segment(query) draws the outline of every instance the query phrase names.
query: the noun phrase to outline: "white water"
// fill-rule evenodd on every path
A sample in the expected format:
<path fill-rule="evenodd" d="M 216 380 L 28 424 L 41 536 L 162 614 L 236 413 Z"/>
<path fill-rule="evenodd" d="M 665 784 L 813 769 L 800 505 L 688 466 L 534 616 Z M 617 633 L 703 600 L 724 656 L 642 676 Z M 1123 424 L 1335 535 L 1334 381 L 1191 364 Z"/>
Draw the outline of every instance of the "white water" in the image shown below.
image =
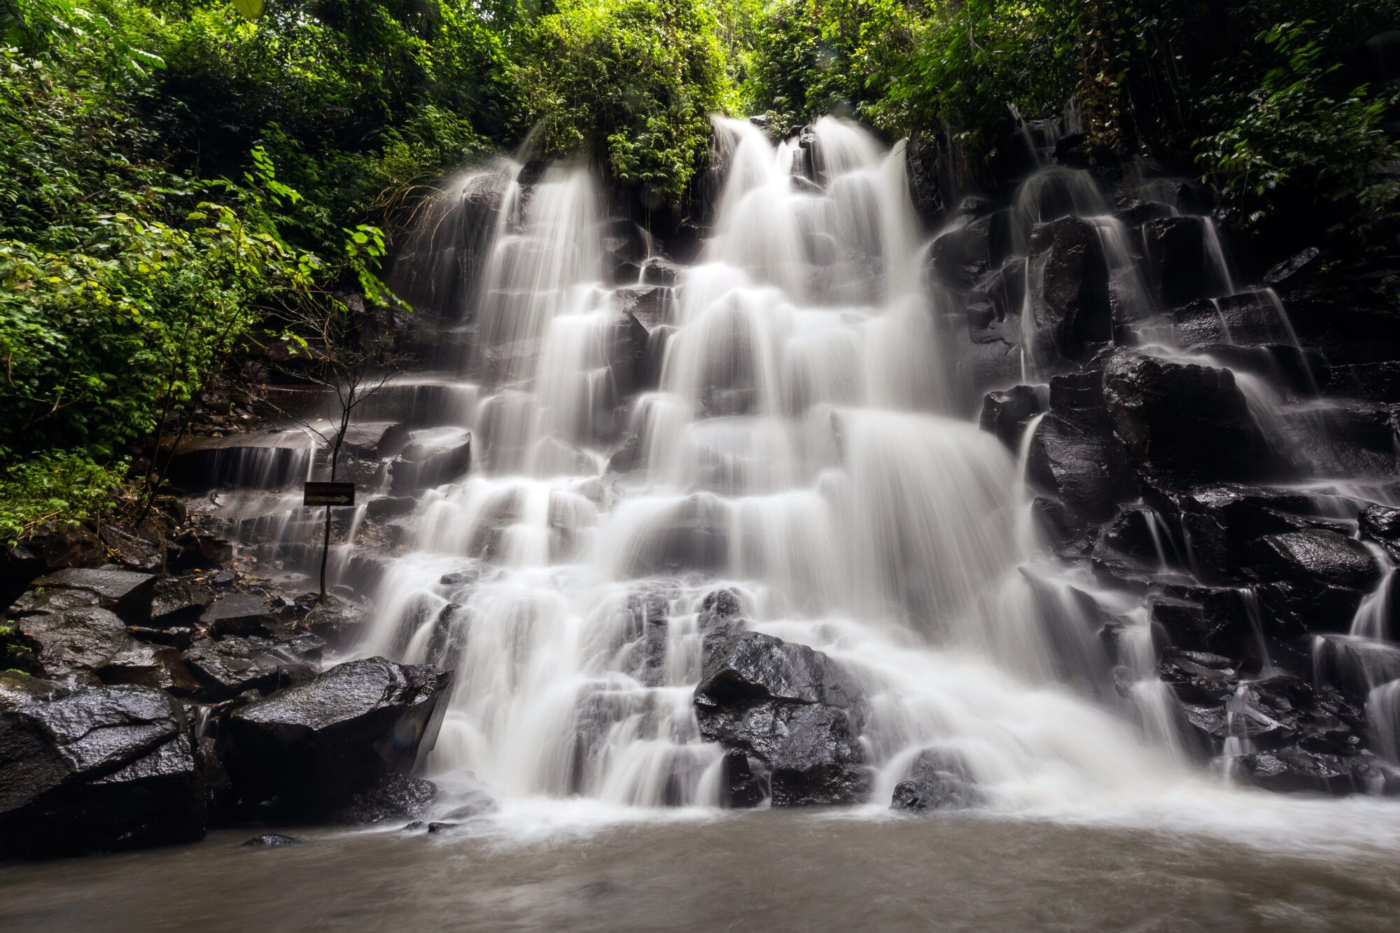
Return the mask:
<path fill-rule="evenodd" d="M 723 120 L 716 124 L 730 167 L 713 237 L 678 282 L 657 390 L 635 399 L 629 418 L 643 453 L 641 468 L 621 478 L 603 473 L 618 424 L 595 386 L 606 383 L 609 300 L 596 247 L 601 219 L 586 171 L 556 168 L 526 199 L 513 192 L 485 274 L 477 327 L 496 358 L 469 371 L 485 384 L 473 426 L 483 471 L 424 497 L 411 558 L 395 562 L 379 590 L 377 627 L 357 650 L 456 668 L 460 682 L 431 765 L 440 775 L 468 770 L 507 799 L 580 795 L 621 805 L 714 804 L 718 748 L 700 743 L 690 698 L 700 673 L 699 602 L 723 582 L 741 592 L 751 628 L 826 651 L 866 686 L 873 708 L 863 739 L 877 773 L 875 799 L 885 801 L 917 750 L 933 745 L 957 749 L 998 807 L 1066 807 L 1088 794 L 1132 793 L 1171 782 L 1171 755 L 1152 751 L 1131 723 L 1057 683 L 1068 666 L 1082 684 L 1105 675 L 1088 622 L 1041 611 L 1019 568 L 1032 558 L 1014 462 L 993 437 L 939 412 L 954 408 L 917 262 L 921 245 L 905 188 L 902 149 L 887 152 L 855 125 L 825 119 L 816 127 L 822 194 L 802 193 L 792 183 L 793 148 L 772 145 L 749 123 Z M 648 637 L 666 645 L 658 666 L 638 662 Z M 440 583 L 445 574 L 465 570 L 480 577 L 471 583 Z"/>
<path fill-rule="evenodd" d="M 529 187 L 509 178 L 475 304 L 478 345 L 460 372 L 444 380 L 471 403 L 456 410 L 476 443 L 471 477 L 426 493 L 412 519 L 408 555 L 391 563 L 376 593 L 376 624 L 356 651 L 455 669 L 458 682 L 430 768 L 446 788 L 471 778 L 486 785 L 508 814 L 576 812 L 564 798 L 626 808 L 717 804 L 720 748 L 701 742 L 691 700 L 701 669 L 700 603 L 721 585 L 739 593 L 750 628 L 824 651 L 856 677 L 871 699 L 862 744 L 875 773 L 870 810 L 883 810 L 917 752 L 932 746 L 956 751 L 997 811 L 1086 816 L 1168 809 L 1197 824 L 1253 807 L 1259 824 L 1275 825 L 1287 803 L 1225 789 L 1187 759 L 1174 696 L 1157 678 L 1146 616 L 1114 606 L 1134 623 L 1122 637 L 1137 683 L 1128 702 L 1117 702 L 1097 629 L 1036 537 L 1018 464 L 992 436 L 953 416 L 959 397 L 934 326 L 943 298 L 920 283 L 920 239 L 905 187 L 902 149 L 887 152 L 859 127 L 826 118 L 816 126 L 819 192 L 793 183 L 796 144 L 773 145 L 751 124 L 717 120 L 728 171 L 713 235 L 679 281 L 646 345 L 660 363 L 653 390 L 620 402 L 616 344 L 626 329 L 606 280 L 601 201 L 586 169 L 560 166 Z M 1070 175 L 1065 209 L 1095 216 L 1117 280 L 1131 299 L 1147 294 L 1118 221 Z M 608 473 L 607 458 L 635 433 L 641 458 L 634 472 Z"/>

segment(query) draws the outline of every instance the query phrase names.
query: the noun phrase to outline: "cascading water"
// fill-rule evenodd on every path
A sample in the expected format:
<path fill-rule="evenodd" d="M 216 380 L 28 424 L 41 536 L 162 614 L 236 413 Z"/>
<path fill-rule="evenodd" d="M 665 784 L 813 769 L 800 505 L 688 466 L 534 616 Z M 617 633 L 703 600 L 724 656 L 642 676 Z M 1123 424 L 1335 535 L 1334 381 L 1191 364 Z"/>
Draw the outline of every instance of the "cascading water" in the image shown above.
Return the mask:
<path fill-rule="evenodd" d="M 905 185 L 902 148 L 886 151 L 856 125 L 825 119 L 817 123 L 807 182 L 794 144 L 774 144 L 746 121 L 715 121 L 728 170 L 714 229 L 697 263 L 682 271 L 662 319 L 645 338 L 615 311 L 620 290 L 604 287 L 596 195 L 584 168 L 556 168 L 524 194 L 511 181 L 478 296 L 478 348 L 459 380 L 482 386 L 472 427 L 479 471 L 428 493 L 412 521 L 411 557 L 393 562 L 378 589 L 378 623 L 356 650 L 455 668 L 459 684 L 431 765 L 440 776 L 470 771 L 506 798 L 580 796 L 631 805 L 717 804 L 720 748 L 701 741 L 691 700 L 701 667 L 700 603 L 720 584 L 740 593 L 750 628 L 820 649 L 848 670 L 872 697 L 862 742 L 875 772 L 874 799 L 885 799 L 921 748 L 956 750 L 994 806 L 1057 806 L 1086 793 L 1157 786 L 1173 768 L 1124 721 L 1057 682 L 1103 683 L 1109 667 L 1093 632 L 1075 612 L 1046 610 L 1021 571 L 1033 555 L 1014 463 L 994 438 L 947 414 L 958 404 L 940 360 L 933 295 L 919 281 L 919 238 Z M 636 396 L 624 418 L 614 412 L 619 340 L 641 339 L 660 362 L 655 390 Z M 605 468 L 622 432 L 636 435 L 637 468 L 622 475 Z"/>

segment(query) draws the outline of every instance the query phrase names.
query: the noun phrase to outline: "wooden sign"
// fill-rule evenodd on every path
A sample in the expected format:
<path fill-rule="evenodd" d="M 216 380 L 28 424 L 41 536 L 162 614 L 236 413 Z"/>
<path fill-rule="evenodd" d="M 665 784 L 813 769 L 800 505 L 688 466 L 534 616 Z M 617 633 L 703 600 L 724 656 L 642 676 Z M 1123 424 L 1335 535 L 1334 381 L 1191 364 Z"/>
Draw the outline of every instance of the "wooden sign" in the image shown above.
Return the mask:
<path fill-rule="evenodd" d="M 328 482 L 305 482 L 304 487 L 304 506 L 353 506 L 355 502 L 355 487 L 354 483 Z"/>

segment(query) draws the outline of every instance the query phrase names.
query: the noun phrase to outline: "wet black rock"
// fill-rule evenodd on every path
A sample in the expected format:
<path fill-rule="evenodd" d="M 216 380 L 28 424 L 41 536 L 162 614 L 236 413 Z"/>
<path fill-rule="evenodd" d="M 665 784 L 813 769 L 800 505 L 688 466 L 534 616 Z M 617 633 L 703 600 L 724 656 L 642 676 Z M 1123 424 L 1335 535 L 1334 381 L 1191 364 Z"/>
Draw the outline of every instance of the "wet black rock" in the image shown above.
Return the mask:
<path fill-rule="evenodd" d="M 1019 339 L 1020 318 L 1025 291 L 1026 260 L 1013 258 L 979 278 L 967 299 L 967 317 L 970 337 L 975 343 L 998 339 L 1014 342 Z"/>
<path fill-rule="evenodd" d="M 112 612 L 98 607 L 82 607 L 60 612 L 48 612 L 27 616 L 17 621 L 10 639 L 22 649 L 23 663 L 34 673 L 46 678 L 71 680 L 77 683 L 97 684 L 95 672 L 133 644 L 124 622 Z"/>
<path fill-rule="evenodd" d="M 11 670 L 0 672 L 0 711 L 38 702 L 54 699 L 72 692 L 72 688 L 57 682 Z"/>
<path fill-rule="evenodd" d="M 159 690 L 131 686 L 84 688 L 52 700 L 42 700 L 0 712 L 0 856 L 55 855 L 105 849 L 120 849 L 197 840 L 203 836 L 206 824 L 205 793 L 188 726 L 181 707 Z"/>
<path fill-rule="evenodd" d="M 34 581 L 34 587 L 58 590 L 75 590 L 92 594 L 96 599 L 96 604 L 115 613 L 130 624 L 141 624 L 149 619 L 157 578 L 152 574 L 121 570 L 78 568 L 68 568 Z"/>
<path fill-rule="evenodd" d="M 0 549 L 0 610 L 6 608 L 28 588 L 32 581 L 44 575 L 64 568 L 95 565 L 105 561 L 106 549 L 100 539 L 87 526 L 62 523 L 47 523 L 38 528 L 22 542 L 10 548 Z"/>
<path fill-rule="evenodd" d="M 1125 448 L 1114 432 L 1101 392 L 1101 372 L 1092 371 L 1051 379 L 1051 411 L 1040 421 L 1030 443 L 1027 467 L 1028 478 L 1040 488 L 1055 495 L 1067 510 L 1065 517 L 1081 529 L 1086 523 L 1106 521 L 1115 514 L 1118 504 L 1138 498 L 1137 484 Z"/>
<path fill-rule="evenodd" d="M 200 624 L 218 638 L 233 636 L 252 636 L 271 638 L 283 636 L 286 632 L 286 627 L 272 610 L 264 596 L 254 593 L 234 593 L 220 598 L 205 610 L 200 617 Z"/>
<path fill-rule="evenodd" d="M 280 847 L 303 844 L 304 840 L 280 834 L 264 834 L 250 839 L 241 844 L 244 847 Z"/>
<path fill-rule="evenodd" d="M 449 447 L 428 447 L 412 443 L 390 463 L 391 491 L 395 497 L 409 496 L 424 489 L 458 480 L 470 471 L 472 460 L 472 438 L 468 433 L 461 442 Z"/>
<path fill-rule="evenodd" d="M 1271 268 L 1264 276 L 1264 283 L 1285 297 L 1312 282 L 1318 275 L 1324 263 L 1321 250 L 1316 247 L 1309 247 Z"/>
<path fill-rule="evenodd" d="M 365 606 L 327 594 L 327 602 L 320 604 L 313 603 L 305 608 L 301 623 L 307 630 L 333 647 L 342 647 L 350 643 L 360 632 L 369 613 Z"/>
<path fill-rule="evenodd" d="M 760 781 L 755 775 L 747 755 L 737 750 L 730 750 L 725 752 L 721 765 L 720 784 L 720 805 L 725 808 L 742 809 L 755 807 L 762 803 L 766 795 Z"/>
<path fill-rule="evenodd" d="M 166 546 L 158 536 L 145 532 L 140 532 L 118 526 L 103 526 L 98 530 L 99 538 L 108 550 L 110 562 L 127 570 L 154 574 L 164 569 L 166 562 Z"/>
<path fill-rule="evenodd" d="M 988 393 L 984 400 L 979 421 L 980 430 L 990 432 L 1012 450 L 1016 450 L 1029 420 L 1048 408 L 1048 394 L 1038 387 L 1018 385 L 1006 390 Z"/>
<path fill-rule="evenodd" d="M 1285 534 L 1269 535 L 1259 539 L 1255 567 L 1264 579 L 1321 587 L 1331 587 L 1365 592 L 1373 588 L 1379 579 L 1380 569 L 1376 560 L 1362 543 L 1333 531 L 1311 529 Z"/>
<path fill-rule="evenodd" d="M 863 719 L 863 700 L 855 683 L 824 654 L 757 633 L 748 632 L 706 637 L 723 641 L 723 645 L 711 648 L 695 698 L 703 738 L 742 753 L 766 769 L 774 807 L 857 803 L 868 794 L 868 778 L 858 737 Z"/>
<path fill-rule="evenodd" d="M 1308 751 L 1300 748 L 1286 748 L 1275 751 L 1243 755 L 1238 760 L 1241 776 L 1249 782 L 1263 789 L 1278 792 L 1312 792 L 1335 795 L 1365 792 L 1384 779 L 1375 759 L 1368 756 L 1343 756 Z"/>
<path fill-rule="evenodd" d="M 648 329 L 630 312 L 621 311 L 613 313 L 603 344 L 605 358 L 611 371 L 616 400 L 622 400 L 654 386 L 658 373 L 651 372 Z"/>
<path fill-rule="evenodd" d="M 1211 299 L 1198 299 L 1171 312 L 1175 339 L 1183 347 L 1202 347 L 1214 345 L 1243 345 L 1286 344 L 1293 341 L 1284 313 L 1267 292 L 1252 291 Z"/>
<path fill-rule="evenodd" d="M 1178 483 L 1258 479 L 1267 473 L 1273 462 L 1272 454 L 1231 372 L 1126 352 L 1114 354 L 1104 369 L 1104 399 L 1115 428 L 1133 460 L 1161 479 Z"/>
<path fill-rule="evenodd" d="M 198 686 L 184 662 L 180 650 L 175 647 L 148 643 L 132 639 L 127 645 L 105 661 L 95 672 L 101 683 L 109 685 L 128 684 L 162 689 L 176 696 L 189 696 L 197 692 Z"/>
<path fill-rule="evenodd" d="M 437 788 L 432 782 L 399 774 L 391 774 L 376 780 L 368 786 L 354 791 L 346 802 L 333 808 L 325 817 L 331 822 L 355 825 L 362 825 L 422 816 L 436 800 Z"/>
<path fill-rule="evenodd" d="M 931 270 L 939 281 L 954 288 L 966 290 L 989 268 L 999 266 L 1010 253 L 1011 247 L 1010 211 L 1001 211 L 971 218 L 941 234 L 932 244 L 929 255 Z"/>
<path fill-rule="evenodd" d="M 261 801 L 277 797 L 283 803 L 320 811 L 342 804 L 358 792 L 372 792 L 390 777 L 408 775 L 435 744 L 446 706 L 451 674 L 374 658 L 340 664 L 313 679 L 232 711 L 219 725 L 219 753 L 244 800 Z"/>
<path fill-rule="evenodd" d="M 323 642 L 309 634 L 300 634 L 285 642 L 275 642 L 266 638 L 230 636 L 220 639 L 199 639 L 182 654 L 187 667 L 197 684 L 196 699 L 208 702 L 225 701 L 252 689 L 263 695 L 285 686 L 311 679 L 315 674 Z"/>
<path fill-rule="evenodd" d="M 417 506 L 417 500 L 410 496 L 383 496 L 366 502 L 365 517 L 376 522 L 411 514 Z"/>
<path fill-rule="evenodd" d="M 642 267 L 641 283 L 645 285 L 653 285 L 674 286 L 683 267 L 665 257 L 653 256 L 645 261 Z"/>
<path fill-rule="evenodd" d="M 895 786 L 890 809 L 910 811 L 943 810 L 958 810 L 978 806 L 984 799 L 971 777 L 964 763 L 956 755 L 941 749 L 925 749 L 918 754 L 904 780 Z"/>
<path fill-rule="evenodd" d="M 1082 359 L 1089 344 L 1112 340 L 1113 324 L 1109 290 L 1109 274 L 1098 231 L 1091 221 L 1067 216 L 1035 227 L 1030 240 L 1030 257 L 1027 275 L 1030 292 L 1030 308 L 1035 334 L 1034 355 L 1042 362 L 1052 360 L 1056 355 L 1071 360 Z"/>
<path fill-rule="evenodd" d="M 1175 216 L 1143 223 L 1142 231 L 1149 274 L 1163 302 L 1169 306 L 1181 305 L 1196 299 L 1222 295 L 1229 291 L 1227 278 L 1220 266 L 1219 253 L 1211 242 L 1212 229 L 1208 218 L 1197 216 Z"/>
<path fill-rule="evenodd" d="M 205 589 L 191 585 L 179 579 L 168 577 L 156 580 L 150 612 L 150 625 L 159 628 L 187 626 L 197 622 L 204 611 L 213 601 L 213 596 Z"/>
<path fill-rule="evenodd" d="M 1400 561 L 1400 509 L 1376 505 L 1363 509 L 1358 516 L 1358 523 L 1360 534 L 1363 539 L 1377 543 L 1387 551 L 1393 559 Z"/>

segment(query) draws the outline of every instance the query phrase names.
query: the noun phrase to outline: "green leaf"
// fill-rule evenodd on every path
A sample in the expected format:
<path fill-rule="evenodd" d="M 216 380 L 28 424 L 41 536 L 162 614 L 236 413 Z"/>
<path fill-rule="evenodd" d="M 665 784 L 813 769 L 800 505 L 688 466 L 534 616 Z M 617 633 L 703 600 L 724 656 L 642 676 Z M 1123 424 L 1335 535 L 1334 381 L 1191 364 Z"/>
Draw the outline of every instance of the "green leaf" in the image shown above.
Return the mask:
<path fill-rule="evenodd" d="M 256 21 L 260 15 L 263 9 L 263 0 L 232 0 L 233 6 L 243 17 L 249 21 Z"/>

